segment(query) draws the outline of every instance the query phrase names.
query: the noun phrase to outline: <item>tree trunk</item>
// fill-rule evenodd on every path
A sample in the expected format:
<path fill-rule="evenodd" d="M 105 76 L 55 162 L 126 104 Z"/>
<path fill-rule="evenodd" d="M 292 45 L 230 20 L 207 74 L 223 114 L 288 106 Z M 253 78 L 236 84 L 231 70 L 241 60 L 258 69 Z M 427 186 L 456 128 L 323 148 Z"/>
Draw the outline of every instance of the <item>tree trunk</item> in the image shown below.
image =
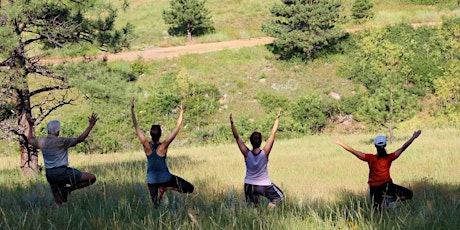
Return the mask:
<path fill-rule="evenodd" d="M 25 145 L 24 141 L 20 141 L 21 161 L 21 171 L 26 175 L 33 175 L 39 173 L 41 169 L 39 168 L 38 163 L 38 151 L 34 148 L 28 148 Z"/>
<path fill-rule="evenodd" d="M 14 95 L 15 101 L 15 108 L 18 122 L 19 130 L 23 130 L 18 132 L 18 140 L 21 154 L 21 158 L 20 163 L 21 171 L 26 175 L 32 175 L 40 172 L 38 165 L 38 153 L 37 149 L 31 147 L 27 139 L 27 135 L 30 129 L 32 129 L 32 134 L 34 134 L 34 126 L 30 127 L 30 125 L 27 119 L 27 115 L 32 116 L 31 112 L 30 97 L 30 93 L 28 83 L 26 77 L 28 71 L 22 70 L 24 71 L 16 71 L 19 73 L 25 73 L 24 76 L 21 76 L 23 80 L 21 89 L 16 91 Z M 21 63 L 25 61 L 20 59 Z"/>
<path fill-rule="evenodd" d="M 187 31 L 187 41 L 190 42 L 192 41 L 192 28 L 191 30 L 190 26 L 188 26 Z"/>
<path fill-rule="evenodd" d="M 33 175 L 39 173 L 41 169 L 39 168 L 38 163 L 38 150 L 34 148 L 28 143 L 27 136 L 29 129 L 32 129 L 32 135 L 34 132 L 34 127 L 29 125 L 28 120 L 27 122 L 26 115 L 27 111 L 23 111 L 22 115 L 20 117 L 19 121 L 19 125 L 24 132 L 23 135 L 19 135 L 18 139 L 19 141 L 21 156 L 20 164 L 21 170 L 25 175 Z"/>
<path fill-rule="evenodd" d="M 390 86 L 390 110 L 389 129 L 390 144 L 392 144 L 394 140 L 393 125 L 393 93 L 393 86 Z"/>

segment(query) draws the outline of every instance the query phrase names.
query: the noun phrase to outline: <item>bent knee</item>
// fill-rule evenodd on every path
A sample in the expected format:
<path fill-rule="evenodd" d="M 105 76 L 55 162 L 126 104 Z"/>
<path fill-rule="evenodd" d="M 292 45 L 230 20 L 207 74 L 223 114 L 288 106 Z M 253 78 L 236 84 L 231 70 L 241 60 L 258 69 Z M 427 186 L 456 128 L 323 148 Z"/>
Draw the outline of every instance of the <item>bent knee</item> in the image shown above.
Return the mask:
<path fill-rule="evenodd" d="M 406 195 L 406 199 L 412 199 L 413 195 L 413 193 L 414 192 L 410 191 L 406 194 L 404 195 Z"/>
<path fill-rule="evenodd" d="M 191 185 L 190 186 L 183 189 L 183 193 L 193 193 L 194 189 L 194 187 L 195 186 Z"/>
<path fill-rule="evenodd" d="M 88 173 L 84 172 L 81 177 L 80 180 L 81 181 L 87 181 L 92 184 L 93 183 L 96 181 L 96 176 L 94 174 L 90 173 Z"/>

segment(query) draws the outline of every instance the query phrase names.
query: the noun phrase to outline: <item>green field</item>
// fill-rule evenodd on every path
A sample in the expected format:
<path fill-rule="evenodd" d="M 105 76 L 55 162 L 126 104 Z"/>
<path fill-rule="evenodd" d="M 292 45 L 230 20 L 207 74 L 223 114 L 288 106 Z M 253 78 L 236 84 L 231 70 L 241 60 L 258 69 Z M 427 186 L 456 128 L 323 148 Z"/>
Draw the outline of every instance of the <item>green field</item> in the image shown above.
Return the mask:
<path fill-rule="evenodd" d="M 460 131 L 459 127 L 453 128 L 423 130 L 421 135 L 392 166 L 392 177 L 395 183 L 408 187 L 414 191 L 414 199 L 398 205 L 396 209 L 374 214 L 370 207 L 367 186 L 367 165 L 332 142 L 330 135 L 312 136 L 296 139 L 276 141 L 270 157 L 269 170 L 272 181 L 282 189 L 286 197 L 284 203 L 272 211 L 267 209 L 265 199 L 260 208 L 248 207 L 244 201 L 242 188 L 245 171 L 243 159 L 236 145 L 172 148 L 169 152 L 169 164 L 171 171 L 194 184 L 195 192 L 190 196 L 168 191 L 160 209 L 154 209 L 149 199 L 148 191 L 145 185 L 145 159 L 143 151 L 105 155 L 90 155 L 70 154 L 70 166 L 94 173 L 99 179 L 93 186 L 72 192 L 70 201 L 60 208 L 55 207 L 44 173 L 33 178 L 23 178 L 17 165 L 18 157 L 3 157 L 0 163 L 0 192 L 2 196 L 0 206 L 0 229 L 292 229 L 458 229 L 460 225 L 460 184 L 458 163 L 460 159 L 458 138 Z M 373 152 L 372 139 L 377 134 L 340 135 L 344 142 L 362 151 Z M 398 149 L 413 132 L 396 132 L 396 142 L 387 146 L 388 151 Z"/>

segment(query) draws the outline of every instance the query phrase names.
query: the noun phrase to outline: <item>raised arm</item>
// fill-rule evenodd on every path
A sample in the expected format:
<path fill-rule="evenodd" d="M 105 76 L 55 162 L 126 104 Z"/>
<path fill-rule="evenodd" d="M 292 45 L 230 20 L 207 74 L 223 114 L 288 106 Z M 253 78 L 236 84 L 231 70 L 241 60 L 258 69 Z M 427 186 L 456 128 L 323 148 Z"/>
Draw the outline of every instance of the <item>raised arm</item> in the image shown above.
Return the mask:
<path fill-rule="evenodd" d="M 271 131 L 271 133 L 264 147 L 263 148 L 264 151 L 267 156 L 269 155 L 273 146 L 275 138 L 276 133 L 278 129 L 279 123 L 279 119 L 281 115 L 281 108 L 280 108 L 276 117 L 275 120 L 273 127 Z"/>
<path fill-rule="evenodd" d="M 177 124 L 175 128 L 168 138 L 167 137 L 157 149 L 157 154 L 161 156 L 166 156 L 168 149 L 169 146 L 173 140 L 174 140 L 181 128 L 182 121 L 183 117 L 183 107 L 182 102 L 179 107 L 180 113 L 177 122 Z"/>
<path fill-rule="evenodd" d="M 98 119 L 97 115 L 96 113 L 92 113 L 90 117 L 88 118 L 89 124 L 85 131 L 77 137 L 77 143 L 80 143 L 84 141 L 87 137 L 93 128 L 96 123 Z"/>
<path fill-rule="evenodd" d="M 336 138 L 334 138 L 331 140 L 349 152 L 355 155 L 359 159 L 364 161 L 365 159 L 365 153 L 359 151 L 354 149 L 351 147 L 343 143 L 340 139 Z"/>
<path fill-rule="evenodd" d="M 396 158 L 398 158 L 412 143 L 421 133 L 421 130 L 418 130 L 414 132 L 411 138 L 404 143 L 400 148 L 395 151 Z"/>
<path fill-rule="evenodd" d="M 152 150 L 148 142 L 138 125 L 134 110 L 135 103 L 135 99 L 133 98 L 132 97 L 131 108 L 131 112 L 133 124 L 137 135 L 142 145 L 143 145 L 144 151 L 148 155 L 152 153 Z"/>
<path fill-rule="evenodd" d="M 247 157 L 250 150 L 249 149 L 244 143 L 242 139 L 240 137 L 234 124 L 232 115 L 231 113 L 229 117 L 232 131 L 234 137 L 241 152 L 245 158 Z"/>

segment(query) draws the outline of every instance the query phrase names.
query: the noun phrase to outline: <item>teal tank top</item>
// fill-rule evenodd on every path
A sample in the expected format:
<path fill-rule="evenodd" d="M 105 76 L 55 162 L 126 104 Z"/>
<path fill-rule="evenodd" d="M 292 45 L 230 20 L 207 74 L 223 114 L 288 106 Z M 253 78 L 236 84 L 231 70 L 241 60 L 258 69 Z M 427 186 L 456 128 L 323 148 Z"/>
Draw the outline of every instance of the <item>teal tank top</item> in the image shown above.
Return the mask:
<path fill-rule="evenodd" d="M 162 183 L 169 181 L 172 177 L 173 176 L 170 172 L 167 166 L 166 160 L 166 156 L 162 157 L 158 156 L 158 155 L 156 151 L 157 147 L 162 143 L 153 144 L 152 142 L 149 142 L 149 144 L 152 149 L 152 154 L 148 156 L 147 157 L 147 183 L 149 184 Z"/>

